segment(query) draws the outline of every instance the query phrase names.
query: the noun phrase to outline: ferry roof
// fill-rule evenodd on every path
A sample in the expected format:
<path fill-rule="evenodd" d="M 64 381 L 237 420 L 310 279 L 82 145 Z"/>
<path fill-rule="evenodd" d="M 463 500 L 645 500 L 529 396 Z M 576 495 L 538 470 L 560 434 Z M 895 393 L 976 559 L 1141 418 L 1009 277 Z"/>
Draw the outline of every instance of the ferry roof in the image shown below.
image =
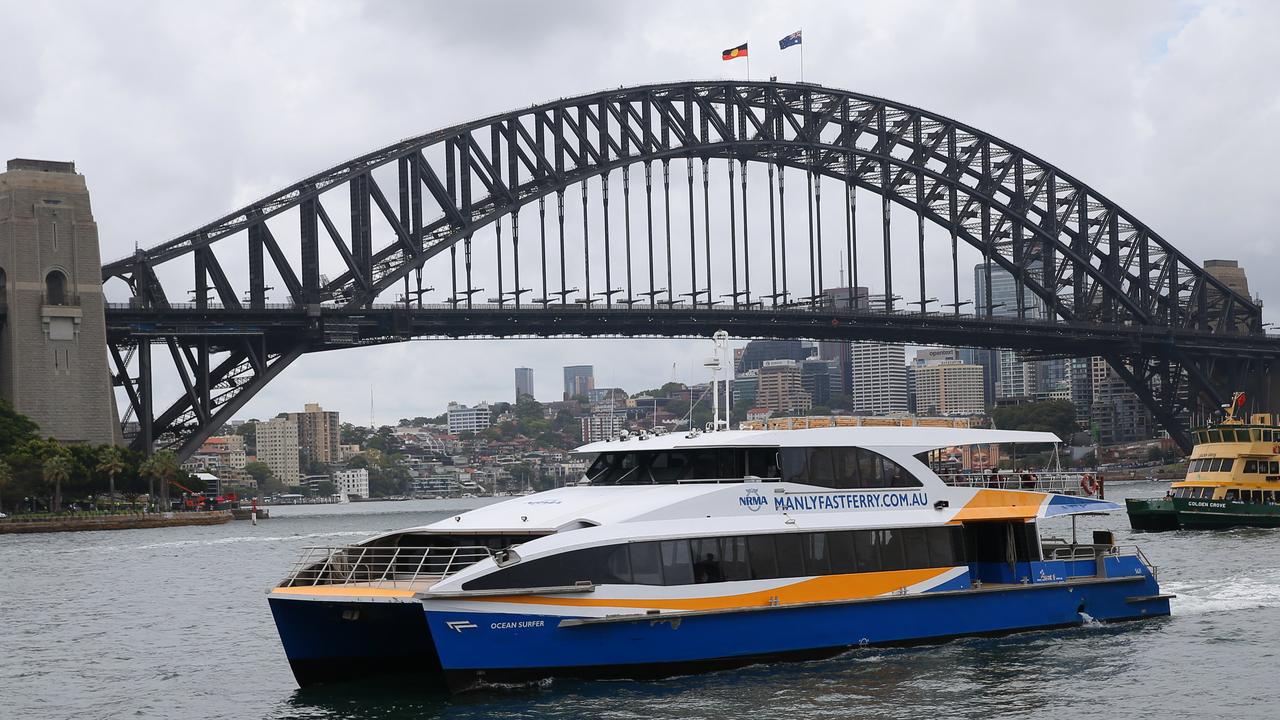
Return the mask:
<path fill-rule="evenodd" d="M 931 427 L 843 427 L 785 430 L 733 430 L 694 434 L 683 432 L 649 436 L 646 440 L 635 434 L 623 440 L 594 442 L 573 450 L 576 454 L 726 447 L 838 447 L 893 448 L 907 450 L 912 454 L 952 446 L 1022 443 L 1027 444 L 1059 443 L 1060 439 L 1051 432 Z"/>

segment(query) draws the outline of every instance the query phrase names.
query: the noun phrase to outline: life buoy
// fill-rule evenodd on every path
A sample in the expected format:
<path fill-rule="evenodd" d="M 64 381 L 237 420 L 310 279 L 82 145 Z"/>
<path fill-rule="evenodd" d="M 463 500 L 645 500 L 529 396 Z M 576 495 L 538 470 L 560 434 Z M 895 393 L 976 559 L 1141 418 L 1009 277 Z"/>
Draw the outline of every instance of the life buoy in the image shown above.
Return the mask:
<path fill-rule="evenodd" d="M 1088 474 L 1084 474 L 1081 478 L 1080 483 L 1081 490 L 1088 496 L 1093 496 L 1097 490 L 1097 485 L 1092 475 Z"/>

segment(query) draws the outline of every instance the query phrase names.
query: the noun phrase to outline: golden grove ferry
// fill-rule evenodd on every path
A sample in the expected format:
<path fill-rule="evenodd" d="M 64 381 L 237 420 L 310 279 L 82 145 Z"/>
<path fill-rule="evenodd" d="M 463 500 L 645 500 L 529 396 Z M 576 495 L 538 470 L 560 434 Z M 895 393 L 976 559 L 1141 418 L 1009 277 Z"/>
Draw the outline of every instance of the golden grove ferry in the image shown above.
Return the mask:
<path fill-rule="evenodd" d="M 1136 548 L 1117 547 L 1106 533 L 1096 533 L 1091 544 L 1041 539 L 1037 524 L 1040 519 L 1117 509 L 1106 501 L 1037 491 L 949 485 L 926 464 L 929 451 L 971 444 L 1058 442 L 1050 433 L 923 427 L 839 427 L 835 428 L 641 434 L 580 447 L 594 461 L 579 484 L 511 499 L 423 526 L 387 533 L 353 546 L 313 549 L 269 595 L 270 606 L 295 678 L 304 686 L 369 674 L 410 673 L 459 691 L 491 683 L 523 682 L 558 676 L 585 678 L 651 678 L 769 661 L 826 657 L 860 646 L 912 644 L 969 636 L 1168 616 L 1170 596 L 1160 592 L 1154 569 Z"/>

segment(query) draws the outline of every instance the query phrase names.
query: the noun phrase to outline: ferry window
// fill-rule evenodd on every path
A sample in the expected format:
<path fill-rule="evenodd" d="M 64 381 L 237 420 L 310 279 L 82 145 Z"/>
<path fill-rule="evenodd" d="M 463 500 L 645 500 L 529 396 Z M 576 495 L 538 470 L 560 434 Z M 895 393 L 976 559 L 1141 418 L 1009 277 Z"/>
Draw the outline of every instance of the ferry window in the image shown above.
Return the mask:
<path fill-rule="evenodd" d="M 826 533 L 806 533 L 803 537 L 805 575 L 826 575 L 831 573 L 830 562 L 826 538 Z"/>
<path fill-rule="evenodd" d="M 598 455 L 586 472 L 586 475 L 592 483 L 598 483 L 605 478 L 610 468 L 616 459 L 617 453 L 603 453 Z"/>
<path fill-rule="evenodd" d="M 872 534 L 873 542 L 878 548 L 881 562 L 881 569 L 886 571 L 905 569 L 904 543 L 901 532 L 896 530 L 873 530 Z"/>
<path fill-rule="evenodd" d="M 1209 437 L 1209 442 L 1214 443 L 1223 442 L 1222 433 L 1220 430 L 1211 430 L 1207 432 Z"/>
<path fill-rule="evenodd" d="M 682 585 L 694 583 L 694 571 L 691 557 L 690 542 L 684 539 L 663 541 L 660 544 L 662 559 L 664 585 Z"/>
<path fill-rule="evenodd" d="M 882 457 L 881 459 L 883 474 L 882 479 L 888 479 L 887 487 L 917 487 L 921 486 L 921 482 L 895 462 L 887 458 Z"/>
<path fill-rule="evenodd" d="M 861 530 L 854 532 L 854 543 L 858 572 L 877 572 L 881 570 L 881 564 L 878 549 L 874 542 L 872 535 L 873 531 Z"/>
<path fill-rule="evenodd" d="M 929 567 L 945 567 L 963 564 L 963 543 L 960 539 L 960 529 L 954 527 L 928 528 Z"/>
<path fill-rule="evenodd" d="M 921 568 L 930 567 L 929 550 L 926 538 L 926 532 L 924 528 L 908 528 L 900 531 L 904 547 L 906 568 Z"/>
<path fill-rule="evenodd" d="M 859 483 L 861 487 L 876 487 L 880 485 L 880 467 L 878 455 L 870 452 L 858 451 L 857 461 L 859 474 Z"/>
<path fill-rule="evenodd" d="M 830 558 L 830 569 L 833 574 L 847 574 L 857 572 L 857 566 L 854 545 L 854 533 L 846 530 L 841 532 L 827 532 L 828 553 Z"/>
<path fill-rule="evenodd" d="M 779 577 L 774 538 L 768 535 L 747 536 L 747 547 L 750 560 L 749 564 L 752 579 L 767 579 Z"/>
<path fill-rule="evenodd" d="M 779 457 L 781 461 L 782 479 L 791 482 L 806 482 L 808 475 L 808 454 L 805 448 L 788 448 L 780 448 Z"/>
<path fill-rule="evenodd" d="M 1249 432 L 1250 440 L 1256 442 L 1262 440 L 1262 431 L 1259 429 L 1251 429 L 1247 432 Z"/>
<path fill-rule="evenodd" d="M 845 489 L 865 487 L 860 480 L 858 462 L 858 454 L 855 448 L 840 448 L 830 448 L 836 480 L 832 487 Z"/>
<path fill-rule="evenodd" d="M 801 538 L 799 534 L 792 533 L 775 535 L 776 557 L 779 577 L 799 577 L 805 574 L 803 562 L 803 551 Z"/>
<path fill-rule="evenodd" d="M 1194 435 L 1194 440 L 1196 444 L 1201 444 L 1207 441 L 1207 434 L 1203 431 L 1196 431 L 1192 434 Z"/>
<path fill-rule="evenodd" d="M 1235 489 L 1228 489 L 1225 494 L 1224 499 L 1230 501 L 1235 501 L 1239 499 L 1238 495 L 1238 491 Z"/>
<path fill-rule="evenodd" d="M 1205 487 L 1201 489 L 1200 498 L 1205 499 L 1209 499 L 1213 498 L 1216 489 L 1209 487 Z"/>
<path fill-rule="evenodd" d="M 751 576 L 746 540 L 744 536 L 720 537 L 721 569 L 723 580 L 728 581 L 750 580 Z"/>
<path fill-rule="evenodd" d="M 832 448 L 810 448 L 808 462 L 808 483 L 825 487 L 845 487 L 842 485 L 838 485 L 833 462 Z"/>
<path fill-rule="evenodd" d="M 634 582 L 638 584 L 659 585 L 663 584 L 661 555 L 658 542 L 642 542 L 630 544 L 630 563 Z"/>
<path fill-rule="evenodd" d="M 1268 474 L 1275 474 L 1280 473 L 1280 461 L 1276 461 L 1268 461 Z"/>
<path fill-rule="evenodd" d="M 778 452 L 776 448 L 754 448 L 746 451 L 746 470 L 745 474 L 762 478 L 781 478 L 781 473 L 779 466 Z"/>
<path fill-rule="evenodd" d="M 647 468 L 651 482 L 658 484 L 672 484 L 685 475 L 688 468 L 687 463 L 688 458 L 685 454 L 666 451 L 655 452 L 651 458 Z"/>
<path fill-rule="evenodd" d="M 694 583 L 720 582 L 724 580 L 722 568 L 722 560 L 718 538 L 703 538 L 692 540 L 693 574 Z"/>
<path fill-rule="evenodd" d="M 1257 460 L 1250 459 L 1245 461 L 1244 472 L 1247 473 L 1257 473 L 1259 472 Z"/>

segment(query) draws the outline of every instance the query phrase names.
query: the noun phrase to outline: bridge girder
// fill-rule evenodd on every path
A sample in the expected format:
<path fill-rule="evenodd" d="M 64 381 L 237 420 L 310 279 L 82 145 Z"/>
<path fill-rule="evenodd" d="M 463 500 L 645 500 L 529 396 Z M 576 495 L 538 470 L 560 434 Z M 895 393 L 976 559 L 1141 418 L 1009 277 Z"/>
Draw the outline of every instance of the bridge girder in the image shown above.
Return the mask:
<path fill-rule="evenodd" d="M 1175 330 L 1165 351 L 1146 356 L 1076 350 L 1076 354 L 1104 354 L 1168 426 L 1198 403 L 1217 405 L 1228 391 L 1213 370 L 1235 362 L 1229 355 L 1187 349 L 1203 336 L 1239 336 L 1269 359 L 1278 356 L 1262 332 L 1261 309 L 1210 274 L 1129 213 L 1084 183 L 1016 146 L 946 117 L 886 99 L 807 84 L 728 82 L 662 84 L 600 92 L 501 114 L 398 142 L 303 180 L 183 236 L 103 267 L 105 280 L 124 279 L 134 296 L 133 309 L 165 317 L 175 308 L 160 279 L 165 264 L 190 255 L 195 266 L 195 309 L 228 308 L 244 320 L 265 309 L 267 258 L 294 306 L 307 309 L 310 329 L 290 347 L 254 350 L 252 336 L 239 339 L 211 366 L 209 345 L 189 346 L 187 336 L 165 336 L 187 393 L 149 422 L 148 432 L 188 451 L 302 352 L 329 348 L 321 316 L 371 307 L 381 294 L 408 280 L 423 267 L 448 251 L 452 287 L 447 303 L 458 311 L 473 307 L 472 238 L 491 225 L 497 236 L 497 304 L 528 308 L 519 267 L 502 269 L 504 226 L 518 259 L 520 209 L 537 202 L 542 258 L 541 297 L 531 304 L 546 313 L 570 304 L 565 272 L 565 191 L 580 185 L 586 236 L 588 184 L 599 178 L 605 218 L 609 218 L 609 176 L 622 173 L 627 222 L 626 288 L 613 287 L 608 220 L 603 223 L 606 290 L 592 294 L 591 243 L 586 244 L 584 305 L 674 307 L 682 294 L 691 309 L 714 307 L 707 162 L 722 161 L 729 167 L 731 282 L 728 305 L 749 312 L 788 304 L 802 291 L 788 286 L 785 219 L 780 253 L 773 241 L 774 172 L 780 199 L 786 172 L 801 172 L 810 198 L 808 296 L 812 301 L 828 291 L 822 270 L 821 179 L 841 185 L 846 208 L 846 268 L 857 286 L 856 192 L 860 189 L 881 196 L 883 258 L 883 312 L 897 313 L 891 264 L 890 202 L 906 208 L 918 217 L 921 267 L 917 305 L 924 311 L 930 303 L 923 268 L 925 219 L 951 233 L 954 319 L 962 318 L 955 245 L 962 241 L 984 258 L 986 298 L 975 298 L 979 317 L 1000 315 L 991 298 L 993 268 L 1006 270 L 1017 285 L 1015 319 L 1033 321 L 1038 302 L 1063 337 L 1084 338 L 1086 325 Z M 765 165 L 770 176 L 770 264 L 783 264 L 782 283 L 775 269 L 767 292 L 751 293 L 746 168 Z M 670 164 L 684 159 L 687 172 L 690 258 L 688 292 L 677 294 L 671 247 Z M 648 284 L 631 282 L 630 171 L 642 168 L 647 211 Z M 655 163 L 664 193 L 667 288 L 655 285 L 653 199 Z M 547 276 L 546 202 L 555 198 L 561 268 L 559 288 Z M 125 362 L 117 362 L 117 377 L 139 416 L 152 400 Z M 228 274 L 215 252 L 244 236 L 248 251 L 245 272 Z M 320 242 L 327 235 L 342 261 L 341 271 L 327 283 L 320 274 Z M 343 187 L 350 223 L 345 237 L 326 207 Z M 703 166 L 703 238 L 695 214 L 695 160 Z M 119 348 L 156 342 L 141 320 Z M 733 208 L 735 163 L 742 168 L 740 239 Z M 997 333 L 969 335 L 969 344 L 1007 342 Z M 241 302 L 231 279 L 248 277 L 248 296 Z M 819 221 L 815 264 L 812 205 L 816 189 Z M 456 254 L 463 249 L 467 285 L 460 287 Z M 705 242 L 705 281 L 700 278 L 699 239 Z M 297 229 L 282 243 L 271 227 Z M 216 344 L 221 325 L 204 328 Z M 301 260 L 296 269 L 288 251 L 296 246 Z M 1147 368 L 1147 357 L 1160 359 L 1160 369 Z"/>

